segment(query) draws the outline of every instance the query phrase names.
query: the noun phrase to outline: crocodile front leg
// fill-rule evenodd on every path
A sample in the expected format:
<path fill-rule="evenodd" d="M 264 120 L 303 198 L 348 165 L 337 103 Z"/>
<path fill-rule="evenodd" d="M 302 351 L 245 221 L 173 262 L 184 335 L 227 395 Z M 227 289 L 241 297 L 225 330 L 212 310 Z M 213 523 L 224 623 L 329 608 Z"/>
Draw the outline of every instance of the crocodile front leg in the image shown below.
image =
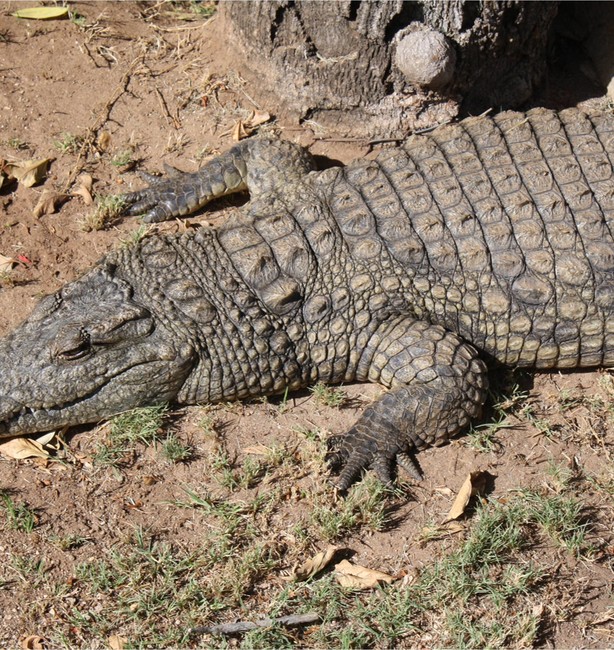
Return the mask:
<path fill-rule="evenodd" d="M 215 198 L 246 190 L 246 166 L 242 156 L 231 150 L 226 154 L 215 159 L 195 173 L 183 173 L 175 170 L 166 177 L 157 177 L 147 174 L 142 175 L 149 183 L 148 187 L 142 190 L 121 195 L 127 207 L 126 213 L 132 215 L 142 215 L 143 221 L 153 223 L 188 215 L 202 207 Z"/>
<path fill-rule="evenodd" d="M 395 460 L 415 477 L 420 472 L 409 454 L 425 447 L 442 444 L 469 424 L 471 420 L 479 415 L 486 397 L 488 382 L 486 365 L 478 357 L 477 351 L 454 334 L 441 327 L 404 317 L 381 327 L 372 339 L 359 364 L 358 379 L 381 383 L 391 389 L 367 409 L 345 437 L 335 440 L 331 458 L 333 465 L 344 466 L 336 483 L 339 489 L 346 490 L 362 470 L 372 468 L 383 482 L 390 483 L 392 466 Z"/>
<path fill-rule="evenodd" d="M 149 186 L 144 189 L 122 195 L 126 208 L 126 214 L 141 215 L 144 222 L 159 222 L 188 215 L 203 207 L 216 198 L 247 190 L 253 198 L 257 194 L 270 193 L 297 182 L 299 177 L 314 169 L 313 159 L 302 147 L 286 141 L 269 138 L 258 138 L 244 141 L 207 163 L 197 172 L 185 173 L 169 168 L 173 171 L 166 178 L 143 174 Z"/>

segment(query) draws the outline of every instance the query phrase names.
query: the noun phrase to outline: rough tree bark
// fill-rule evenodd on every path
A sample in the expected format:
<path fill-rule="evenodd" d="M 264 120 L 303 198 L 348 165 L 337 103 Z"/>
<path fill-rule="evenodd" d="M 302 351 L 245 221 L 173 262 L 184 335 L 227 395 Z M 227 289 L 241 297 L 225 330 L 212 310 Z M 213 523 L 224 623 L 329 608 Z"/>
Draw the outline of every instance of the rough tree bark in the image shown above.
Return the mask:
<path fill-rule="evenodd" d="M 263 93 L 269 90 L 279 102 L 281 109 L 303 120 L 309 119 L 332 132 L 373 137 L 401 136 L 412 130 L 427 127 L 454 117 L 462 107 L 468 113 L 478 113 L 489 107 L 514 107 L 528 99 L 545 72 L 548 32 L 558 8 L 558 2 L 521 2 L 514 0 L 492 0 L 488 2 L 466 2 L 462 0 L 424 0 L 415 2 L 356 0 L 331 0 L 323 3 L 306 0 L 227 0 L 220 8 L 230 32 L 230 41 L 240 46 L 251 70 L 257 75 Z"/>

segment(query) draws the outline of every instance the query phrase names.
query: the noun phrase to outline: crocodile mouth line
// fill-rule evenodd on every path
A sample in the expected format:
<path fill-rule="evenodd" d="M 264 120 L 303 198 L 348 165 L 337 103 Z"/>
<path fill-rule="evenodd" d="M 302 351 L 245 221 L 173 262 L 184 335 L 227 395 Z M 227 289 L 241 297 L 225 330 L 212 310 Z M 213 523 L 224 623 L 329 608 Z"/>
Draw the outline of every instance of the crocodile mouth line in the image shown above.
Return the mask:
<path fill-rule="evenodd" d="M 5 427 L 10 428 L 12 424 L 17 423 L 27 417 L 36 418 L 39 414 L 43 414 L 53 419 L 59 413 L 63 411 L 72 409 L 76 405 L 83 404 L 95 398 L 96 395 L 106 388 L 118 377 L 128 371 L 124 369 L 113 374 L 107 381 L 90 392 L 82 394 L 67 402 L 47 408 L 23 405 L 18 409 L 16 409 L 9 415 L 0 420 L 0 428 Z M 53 430 L 67 425 L 62 424 L 55 426 L 52 425 L 47 429 L 25 433 L 12 433 L 0 431 L 0 439 L 6 439 L 34 433 L 42 433 Z M 140 366 L 155 363 L 156 359 L 133 364 L 128 370 L 131 370 Z M 101 420 L 106 419 L 101 416 Z"/>
<path fill-rule="evenodd" d="M 70 402 L 67 402 L 61 405 L 48 408 L 39 407 L 23 406 L 18 411 L 14 411 L 10 416 L 3 419 L 0 423 L 0 427 L 5 426 L 9 429 L 12 424 L 18 423 L 24 419 L 30 417 L 36 419 L 41 413 L 53 419 L 59 413 L 65 410 L 71 409 L 75 404 L 81 403 L 95 396 L 99 389 L 98 389 L 87 395 L 84 395 Z M 22 435 L 30 435 L 30 433 L 42 433 L 67 425 L 59 425 L 55 428 L 52 424 L 49 428 L 22 434 L 18 433 L 0 432 L 0 439 L 12 438 Z"/>

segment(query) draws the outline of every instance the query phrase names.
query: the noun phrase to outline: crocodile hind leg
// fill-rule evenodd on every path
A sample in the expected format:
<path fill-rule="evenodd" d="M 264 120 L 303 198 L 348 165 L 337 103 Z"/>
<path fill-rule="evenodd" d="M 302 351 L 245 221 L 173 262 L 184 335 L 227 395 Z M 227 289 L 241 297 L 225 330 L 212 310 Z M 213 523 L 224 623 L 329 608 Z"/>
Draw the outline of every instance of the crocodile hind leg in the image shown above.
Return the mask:
<path fill-rule="evenodd" d="M 343 466 L 335 485 L 342 490 L 347 489 L 363 469 L 372 468 L 383 482 L 390 484 L 394 460 L 415 476 L 418 472 L 410 454 L 425 447 L 442 444 L 469 424 L 471 420 L 479 415 L 486 396 L 488 383 L 486 366 L 478 357 L 477 351 L 457 336 L 443 328 L 409 318 L 402 318 L 379 328 L 361 357 L 356 378 L 381 383 L 391 389 L 366 409 L 361 417 L 345 436 L 335 441 L 331 458 L 333 465 Z"/>
<path fill-rule="evenodd" d="M 126 206 L 125 213 L 132 215 L 141 215 L 144 222 L 159 222 L 191 214 L 216 198 L 247 190 L 252 197 L 261 193 L 272 192 L 281 187 L 296 183 L 297 178 L 314 169 L 314 163 L 309 153 L 301 147 L 286 141 L 269 138 L 256 138 L 243 141 L 226 152 L 203 165 L 201 169 L 193 173 L 183 173 L 175 169 L 165 177 L 157 177 L 146 174 L 141 174 L 149 184 L 147 188 L 122 195 Z M 164 166 L 168 174 L 170 167 Z"/>

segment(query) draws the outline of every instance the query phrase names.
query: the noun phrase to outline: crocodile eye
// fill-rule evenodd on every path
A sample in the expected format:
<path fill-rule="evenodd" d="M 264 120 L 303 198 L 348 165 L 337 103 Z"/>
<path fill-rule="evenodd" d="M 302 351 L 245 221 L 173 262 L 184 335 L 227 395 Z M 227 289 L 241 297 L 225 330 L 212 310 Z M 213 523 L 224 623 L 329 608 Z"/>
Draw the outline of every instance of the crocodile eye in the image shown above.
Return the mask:
<path fill-rule="evenodd" d="M 91 348 L 89 340 L 85 341 L 78 346 L 69 350 L 62 351 L 59 355 L 61 359 L 68 360 L 74 360 L 82 358 L 90 352 Z"/>
<path fill-rule="evenodd" d="M 71 361 L 85 357 L 91 352 L 91 346 L 90 335 L 85 329 L 80 329 L 76 332 L 73 332 L 71 336 L 65 336 L 61 346 L 58 348 L 57 356 L 63 360 Z"/>

